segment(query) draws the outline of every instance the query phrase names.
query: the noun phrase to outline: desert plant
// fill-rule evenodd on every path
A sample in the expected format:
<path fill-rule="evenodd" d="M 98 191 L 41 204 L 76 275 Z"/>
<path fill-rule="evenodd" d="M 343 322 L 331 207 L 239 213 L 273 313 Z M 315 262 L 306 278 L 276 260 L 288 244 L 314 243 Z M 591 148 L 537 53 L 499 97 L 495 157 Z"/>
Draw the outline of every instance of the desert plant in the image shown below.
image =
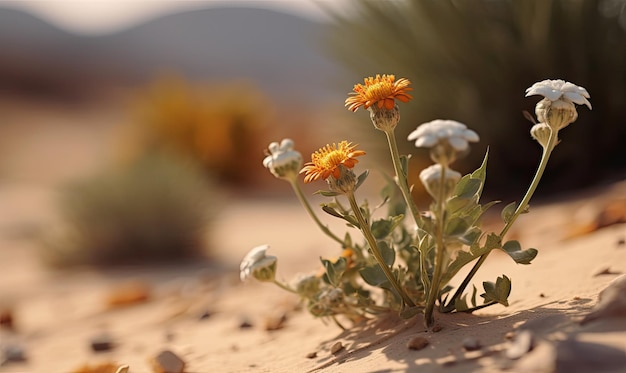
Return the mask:
<path fill-rule="evenodd" d="M 44 248 L 44 256 L 49 263 L 57 265 L 88 264 L 99 265 L 152 263 L 193 258 L 202 256 L 209 222 L 215 207 L 215 190 L 210 189 L 206 178 L 193 163 L 172 156 L 159 154 L 143 157 L 134 163 L 106 170 L 93 176 L 68 183 L 59 190 L 59 204 L 63 225 L 54 233 L 46 237 Z"/>
<path fill-rule="evenodd" d="M 257 246 L 243 259 L 240 270 L 242 280 L 252 277 L 260 281 L 273 283 L 286 290 L 299 295 L 313 316 L 336 318 L 339 314 L 355 321 L 368 315 L 394 310 L 407 319 L 422 312 L 427 327 L 433 326 L 436 305 L 441 312 L 470 312 L 497 304 L 507 306 L 512 281 L 504 274 L 492 282 L 483 282 L 483 290 L 477 299 L 478 289 L 474 286 L 470 296 L 465 291 L 473 277 L 493 250 L 502 250 L 518 264 L 530 264 L 539 251 L 533 248 L 523 249 L 518 241 L 505 238 L 521 214 L 528 212 L 529 205 L 555 148 L 560 142 L 561 131 L 578 119 L 577 105 L 584 105 L 591 109 L 590 96 L 586 89 L 562 80 L 543 80 L 526 89 L 526 96 L 544 96 L 535 106 L 536 119 L 528 114 L 533 123 L 529 136 L 542 148 L 541 157 L 534 176 L 520 201 L 507 204 L 501 211 L 503 226 L 499 231 L 489 232 L 481 225 L 481 216 L 500 201 L 482 202 L 482 195 L 487 178 L 487 162 L 492 156 L 487 152 L 479 168 L 464 176 L 452 168 L 456 161 L 469 153 L 471 144 L 480 141 L 478 134 L 462 123 L 452 120 L 434 120 L 420 125 L 406 137 L 419 148 L 427 148 L 434 164 L 419 172 L 419 179 L 432 198 L 428 211 L 420 211 L 411 195 L 411 185 L 408 181 L 410 156 L 399 154 L 395 131 L 400 120 L 400 110 L 395 101 L 408 102 L 412 99 L 410 81 L 405 78 L 395 79 L 394 75 L 376 75 L 355 86 L 345 103 L 349 110 L 368 109 L 373 126 L 383 133 L 390 152 L 394 172 L 387 187 L 383 188 L 381 204 L 373 208 L 366 199 L 360 203 L 355 194 L 368 176 L 367 170 L 358 176 L 353 170 L 365 152 L 346 140 L 329 144 L 312 153 L 310 162 L 303 165 L 302 155 L 295 150 L 293 141 L 289 139 L 269 144 L 269 153 L 262 164 L 276 177 L 289 182 L 305 208 L 319 228 L 341 248 L 341 256 L 335 260 L 322 259 L 323 274 L 300 277 L 291 285 L 276 278 L 277 257 L 265 255 L 270 245 Z M 300 189 L 298 175 L 304 173 L 304 183 L 325 180 L 329 189 L 317 192 L 332 200 L 321 205 L 323 211 L 344 221 L 364 238 L 364 244 L 353 240 L 351 230 L 342 235 L 333 232 L 319 220 Z M 475 263 L 460 285 L 452 292 L 451 280 L 466 266 Z M 389 212 L 382 218 L 375 218 L 375 211 L 386 204 Z"/>
<path fill-rule="evenodd" d="M 259 139 L 272 116 L 273 106 L 269 99 L 251 83 L 244 81 L 232 81 L 223 83 L 189 82 L 181 77 L 171 75 L 158 78 L 148 87 L 140 93 L 134 104 L 135 116 L 133 123 L 134 132 L 129 138 L 130 157 L 141 157 L 146 153 L 165 150 L 190 158 L 201 165 L 208 173 L 220 181 L 232 183 L 248 183 L 256 174 L 249 165 L 239 160 L 258 155 L 250 149 L 258 149 L 261 144 Z"/>

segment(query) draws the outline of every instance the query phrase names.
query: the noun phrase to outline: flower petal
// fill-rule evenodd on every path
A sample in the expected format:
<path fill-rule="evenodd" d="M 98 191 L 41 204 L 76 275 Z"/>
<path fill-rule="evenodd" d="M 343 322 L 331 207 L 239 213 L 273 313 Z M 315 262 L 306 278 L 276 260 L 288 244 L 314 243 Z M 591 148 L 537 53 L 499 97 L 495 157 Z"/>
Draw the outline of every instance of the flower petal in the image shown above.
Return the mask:
<path fill-rule="evenodd" d="M 464 138 L 453 136 L 454 137 L 449 137 L 448 140 L 449 143 L 455 150 L 460 151 L 466 150 L 468 147 L 468 143 Z"/>

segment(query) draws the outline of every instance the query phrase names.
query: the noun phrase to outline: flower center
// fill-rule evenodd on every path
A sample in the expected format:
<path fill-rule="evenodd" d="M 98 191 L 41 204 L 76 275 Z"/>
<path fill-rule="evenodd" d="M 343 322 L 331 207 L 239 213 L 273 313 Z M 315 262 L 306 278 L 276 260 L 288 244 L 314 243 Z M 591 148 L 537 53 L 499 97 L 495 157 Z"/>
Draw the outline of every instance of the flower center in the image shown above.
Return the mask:
<path fill-rule="evenodd" d="M 346 159 L 348 158 L 347 154 L 341 149 L 332 149 L 325 148 L 323 152 L 319 156 L 316 163 L 318 164 L 318 166 L 326 169 L 330 169 L 342 163 Z"/>
<path fill-rule="evenodd" d="M 366 87 L 365 96 L 373 100 L 380 100 L 384 99 L 393 95 L 393 86 L 387 82 L 378 82 L 372 85 L 369 85 Z"/>

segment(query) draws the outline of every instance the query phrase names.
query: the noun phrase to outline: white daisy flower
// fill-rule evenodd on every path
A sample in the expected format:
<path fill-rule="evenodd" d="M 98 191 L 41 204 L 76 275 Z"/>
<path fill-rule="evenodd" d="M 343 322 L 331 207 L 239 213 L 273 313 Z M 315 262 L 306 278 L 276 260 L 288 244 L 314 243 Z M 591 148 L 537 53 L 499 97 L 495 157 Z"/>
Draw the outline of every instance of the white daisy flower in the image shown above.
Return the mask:
<path fill-rule="evenodd" d="M 452 120 L 444 120 L 438 119 L 419 125 L 417 129 L 410 133 L 408 137 L 408 141 L 415 141 L 415 147 L 433 147 L 437 145 L 443 145 L 448 144 L 459 153 L 468 149 L 468 142 L 478 142 L 479 138 L 478 134 L 472 130 L 468 129 L 465 124 Z"/>
<path fill-rule="evenodd" d="M 547 79 L 540 82 L 535 83 L 526 90 L 526 97 L 534 95 L 541 95 L 553 102 L 560 100 L 567 101 L 580 105 L 586 105 L 591 111 L 592 107 L 589 101 L 590 96 L 586 89 L 569 82 L 565 82 L 564 80 L 551 80 Z"/>
<path fill-rule="evenodd" d="M 592 107 L 588 99 L 590 96 L 586 89 L 569 82 L 561 80 L 545 80 L 534 84 L 526 90 L 526 96 L 537 95 L 545 96 L 539 103 L 536 104 L 535 111 L 537 118 L 540 123 L 545 123 L 554 130 L 558 131 L 576 120 L 578 116 L 575 104 L 585 105 L 591 110 Z"/>

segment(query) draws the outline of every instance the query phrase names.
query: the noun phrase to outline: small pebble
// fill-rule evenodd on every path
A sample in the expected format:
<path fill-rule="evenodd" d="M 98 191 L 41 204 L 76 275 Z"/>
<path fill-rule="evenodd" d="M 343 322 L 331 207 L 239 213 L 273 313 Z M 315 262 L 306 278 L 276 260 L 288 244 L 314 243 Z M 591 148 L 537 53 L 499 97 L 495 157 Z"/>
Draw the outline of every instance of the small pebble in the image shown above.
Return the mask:
<path fill-rule="evenodd" d="M 424 337 L 415 337 L 408 341 L 407 346 L 409 349 L 414 350 L 419 350 L 423 349 L 427 346 L 429 345 L 429 340 Z"/>
<path fill-rule="evenodd" d="M 151 360 L 152 369 L 156 373 L 184 373 L 185 363 L 181 358 L 171 351 L 167 350 L 164 350 Z"/>
<path fill-rule="evenodd" d="M 102 334 L 92 338 L 90 342 L 91 348 L 94 352 L 99 352 L 108 351 L 114 348 L 114 343 L 111 337 L 107 334 Z"/>
<path fill-rule="evenodd" d="M 253 326 L 253 324 L 248 320 L 244 320 L 239 324 L 239 328 L 242 329 L 252 328 Z"/>
<path fill-rule="evenodd" d="M 617 242 L 617 246 L 620 247 L 626 245 L 626 238 L 622 238 L 624 237 L 620 238 Z"/>
<path fill-rule="evenodd" d="M 480 350 L 482 346 L 481 345 L 478 339 L 474 337 L 468 337 L 464 339 L 462 343 L 463 347 L 466 351 L 473 351 Z"/>
<path fill-rule="evenodd" d="M 540 298 L 544 298 L 547 296 L 543 293 L 540 293 L 539 296 Z"/>
<path fill-rule="evenodd" d="M 4 356 L 5 362 L 23 362 L 27 360 L 24 349 L 18 345 L 8 345 L 4 347 Z"/>
<path fill-rule="evenodd" d="M 0 327 L 12 330 L 14 329 L 14 323 L 13 312 L 9 309 L 0 309 Z"/>
<path fill-rule="evenodd" d="M 119 366 L 113 362 L 106 362 L 94 365 L 86 364 L 79 367 L 71 371 L 73 373 L 123 373 L 128 372 L 128 366 L 126 365 Z M 126 367 L 126 370 L 123 369 Z"/>
<path fill-rule="evenodd" d="M 505 354 L 508 359 L 514 360 L 520 358 L 530 351 L 531 351 L 534 345 L 533 334 L 528 330 L 522 330 L 516 334 L 515 338 L 512 345 L 507 349 Z"/>
<path fill-rule="evenodd" d="M 336 354 L 342 350 L 344 349 L 344 348 L 343 344 L 339 341 L 334 344 L 333 345 L 330 350 L 331 354 Z"/>
<path fill-rule="evenodd" d="M 439 324 L 435 324 L 432 329 L 432 332 L 436 333 L 441 331 L 444 328 Z"/>
<path fill-rule="evenodd" d="M 317 352 L 311 352 L 306 355 L 306 358 L 311 359 L 316 358 L 317 356 Z"/>
<path fill-rule="evenodd" d="M 105 298 L 105 304 L 110 308 L 123 307 L 147 302 L 150 297 L 150 287 L 145 283 L 138 281 L 128 281 L 130 282 L 123 283 L 111 288 Z"/>
<path fill-rule="evenodd" d="M 212 314 L 209 311 L 205 311 L 199 315 L 199 320 L 204 320 L 210 318 Z"/>

